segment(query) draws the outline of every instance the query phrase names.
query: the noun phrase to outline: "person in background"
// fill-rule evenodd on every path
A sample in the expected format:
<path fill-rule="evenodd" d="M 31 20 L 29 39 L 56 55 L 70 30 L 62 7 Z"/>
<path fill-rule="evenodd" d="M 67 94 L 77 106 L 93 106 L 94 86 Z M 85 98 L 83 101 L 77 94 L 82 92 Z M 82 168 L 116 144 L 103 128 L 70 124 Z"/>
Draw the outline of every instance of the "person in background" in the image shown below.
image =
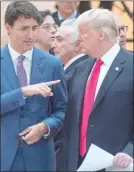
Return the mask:
<path fill-rule="evenodd" d="M 78 5 L 79 7 L 80 2 L 78 1 L 73 1 L 67 2 L 69 1 L 65 1 L 63 2 L 56 2 L 56 5 L 57 11 L 52 14 L 52 15 L 54 19 L 57 24 L 58 25 L 60 26 L 63 21 L 67 19 L 76 19 L 79 15 L 78 11 L 77 10 Z"/>
<path fill-rule="evenodd" d="M 46 52 L 50 52 L 51 50 L 51 46 L 54 40 L 54 37 L 56 30 L 57 32 L 58 26 L 55 22 L 52 16 L 50 11 L 48 10 L 45 11 L 39 11 L 39 12 L 43 19 L 43 22 L 39 28 L 39 31 L 38 36 L 36 40 L 35 47 L 39 48 L 40 49 L 45 51 Z"/>
<path fill-rule="evenodd" d="M 85 158 L 88 151 L 92 143 L 113 155 L 114 154 L 113 165 L 120 168 L 124 168 L 128 167 L 130 163 L 133 163 L 133 158 L 127 154 L 125 148 L 131 141 L 133 134 L 133 106 L 134 108 L 133 99 L 133 57 L 132 53 L 120 47 L 118 42 L 119 36 L 118 27 L 114 15 L 111 11 L 104 9 L 92 9 L 82 14 L 77 18 L 76 23 L 78 26 L 80 43 L 84 48 L 84 53 L 88 54 L 91 58 L 87 59 L 80 63 L 73 69 L 71 78 L 67 81 L 68 85 L 68 102 L 63 130 L 62 141 L 59 157 L 59 166 L 57 166 L 58 171 L 76 171 L 80 166 Z M 133 145 L 130 150 L 133 154 Z"/>
<path fill-rule="evenodd" d="M 70 74 L 72 69 L 76 66 L 75 65 L 83 61 L 84 60 L 89 58 L 87 54 L 81 53 L 83 47 L 81 47 L 78 38 L 78 30 L 76 25 L 75 24 L 76 20 L 74 19 L 69 19 L 65 21 L 64 21 L 57 31 L 55 35 L 55 37 L 54 41 L 52 45 L 52 47 L 54 51 L 55 55 L 60 57 L 64 66 L 64 67 L 66 78 L 69 77 Z"/>
<path fill-rule="evenodd" d="M 72 69 L 79 63 L 89 58 L 88 56 L 82 53 L 81 52 L 82 46 L 81 48 L 78 39 L 78 30 L 76 26 L 75 28 L 75 19 L 69 19 L 65 21 L 64 21 L 60 27 L 59 28 L 55 35 L 55 39 L 52 45 L 55 55 L 61 57 L 62 62 L 64 65 L 64 69 L 67 82 L 69 78 L 72 73 Z M 62 139 L 62 131 L 59 133 L 58 133 L 55 139 L 55 143 L 56 147 L 57 158 L 56 158 L 58 163 L 62 163 L 58 161 L 58 153 L 60 150 L 61 143 Z M 68 83 L 67 86 L 68 88 Z"/>
<path fill-rule="evenodd" d="M 60 58 L 51 55 L 33 46 L 38 35 L 38 29 L 40 24 L 42 24 L 42 19 L 36 7 L 31 3 L 27 1 L 14 1 L 8 5 L 5 14 L 5 24 L 6 30 L 9 36 L 9 44 L 1 48 L 1 114 L 1 171 L 56 171 L 56 160 L 54 146 L 54 136 L 62 129 L 67 101 L 67 94 L 63 67 Z"/>

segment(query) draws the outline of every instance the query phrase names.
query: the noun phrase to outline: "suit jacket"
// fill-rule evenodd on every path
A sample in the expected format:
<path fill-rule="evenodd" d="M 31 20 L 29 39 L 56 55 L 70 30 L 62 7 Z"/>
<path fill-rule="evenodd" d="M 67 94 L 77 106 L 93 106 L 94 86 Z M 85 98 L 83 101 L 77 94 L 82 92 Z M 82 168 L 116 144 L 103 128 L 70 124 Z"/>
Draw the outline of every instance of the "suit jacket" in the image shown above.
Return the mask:
<path fill-rule="evenodd" d="M 69 78 L 72 78 L 70 77 L 72 74 L 72 72 L 75 66 L 81 62 L 82 62 L 90 57 L 87 55 L 85 55 L 77 59 L 65 70 L 65 74 L 66 82 L 68 82 Z M 58 153 L 60 149 L 61 142 L 62 138 L 62 131 L 61 131 L 56 135 L 55 142 L 56 152 Z M 69 90 L 67 86 L 67 88 L 68 92 Z M 68 86 L 68 84 L 66 85 Z"/>
<path fill-rule="evenodd" d="M 34 47 L 32 61 L 32 66 L 31 73 L 30 84 L 34 84 L 60 79 L 62 83 L 52 86 L 52 90 L 55 96 L 45 98 L 40 95 L 35 95 L 24 99 L 22 92 L 17 79 L 11 58 L 7 45 L 6 47 L 1 48 L 1 171 L 9 171 L 14 159 L 18 146 L 19 137 L 18 134 L 22 131 L 28 127 L 43 121 L 49 125 L 50 129 L 50 133 L 47 139 L 41 138 L 37 143 L 32 145 L 27 145 L 26 142 L 22 142 L 23 151 L 25 166 L 28 171 L 55 171 L 55 158 L 54 143 L 53 139 L 55 135 L 59 132 L 63 125 L 67 100 L 66 84 L 64 77 L 64 71 L 60 59 L 42 51 Z"/>
<path fill-rule="evenodd" d="M 114 155 L 119 152 L 122 152 L 132 138 L 133 130 L 133 58 L 132 54 L 125 50 L 121 49 L 111 66 L 102 84 L 97 96 L 88 122 L 87 137 L 87 151 L 92 143 L 98 146 L 105 150 Z M 68 82 L 69 93 L 68 102 L 65 120 L 63 132 L 63 142 L 62 142 L 59 161 L 57 162 L 59 171 L 65 170 L 66 171 L 76 171 L 78 163 L 79 151 L 79 133 L 81 117 L 82 108 L 85 86 L 95 60 L 90 58 L 77 66 L 72 73 L 71 79 Z M 114 70 L 117 66 L 120 70 Z M 60 162 L 62 158 L 62 165 Z"/>
<path fill-rule="evenodd" d="M 57 11 L 53 13 L 52 14 L 53 18 L 58 26 L 62 25 L 61 24 L 61 22 L 58 17 L 58 12 Z M 80 15 L 79 14 L 78 12 L 76 18 Z"/>

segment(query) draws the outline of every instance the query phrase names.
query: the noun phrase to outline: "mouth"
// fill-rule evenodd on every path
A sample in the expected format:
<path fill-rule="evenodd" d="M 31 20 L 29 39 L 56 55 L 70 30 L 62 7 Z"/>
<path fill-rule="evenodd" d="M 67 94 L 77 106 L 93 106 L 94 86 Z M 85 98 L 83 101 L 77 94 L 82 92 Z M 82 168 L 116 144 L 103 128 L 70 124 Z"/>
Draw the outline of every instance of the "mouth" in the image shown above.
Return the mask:
<path fill-rule="evenodd" d="M 26 44 L 33 44 L 35 42 L 33 41 L 25 41 Z"/>
<path fill-rule="evenodd" d="M 53 37 L 52 35 L 51 39 L 55 39 L 54 35 Z"/>
<path fill-rule="evenodd" d="M 122 45 L 126 43 L 126 40 L 121 40 L 123 41 L 120 41 L 121 46 Z"/>

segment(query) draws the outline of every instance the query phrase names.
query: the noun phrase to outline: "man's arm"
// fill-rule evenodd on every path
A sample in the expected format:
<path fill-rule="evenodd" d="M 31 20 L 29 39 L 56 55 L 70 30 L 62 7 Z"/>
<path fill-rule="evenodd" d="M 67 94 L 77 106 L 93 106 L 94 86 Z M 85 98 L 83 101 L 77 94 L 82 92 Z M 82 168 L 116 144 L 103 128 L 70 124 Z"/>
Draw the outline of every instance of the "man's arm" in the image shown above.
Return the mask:
<path fill-rule="evenodd" d="M 58 80 L 62 81 L 58 84 L 53 86 L 52 89 L 53 94 L 54 94 L 52 98 L 51 99 L 51 112 L 50 116 L 47 117 L 43 122 L 47 124 L 50 130 L 50 132 L 48 136 L 48 138 L 56 136 L 57 133 L 62 129 L 63 125 L 64 117 L 65 117 L 65 113 L 67 102 L 67 96 L 66 83 L 65 81 L 64 70 L 61 62 L 58 58 L 57 66 L 55 74 L 54 80 Z"/>
<path fill-rule="evenodd" d="M 5 93 L 1 95 L 1 115 L 4 115 L 6 113 L 16 109 L 17 108 L 23 106 L 25 104 L 25 100 L 22 93 L 22 89 L 21 88 L 17 88 L 19 89 L 16 89 L 10 92 Z"/>
<path fill-rule="evenodd" d="M 5 114 L 18 108 L 24 105 L 25 103 L 25 97 L 31 96 L 39 94 L 45 97 L 50 96 L 54 95 L 53 94 L 51 91 L 51 89 L 47 86 L 55 85 L 53 84 L 57 84 L 61 81 L 58 80 L 56 81 L 52 81 L 44 83 L 37 84 L 33 85 L 31 85 L 16 89 L 12 91 L 5 93 L 1 95 L 1 115 L 5 115 Z"/>

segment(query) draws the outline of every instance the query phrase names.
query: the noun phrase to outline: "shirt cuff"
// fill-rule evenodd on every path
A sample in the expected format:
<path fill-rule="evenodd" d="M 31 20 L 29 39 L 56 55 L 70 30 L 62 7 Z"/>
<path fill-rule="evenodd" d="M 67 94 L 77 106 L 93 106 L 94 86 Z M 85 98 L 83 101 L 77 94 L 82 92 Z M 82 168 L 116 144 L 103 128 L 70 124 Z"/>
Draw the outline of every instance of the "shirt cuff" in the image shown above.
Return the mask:
<path fill-rule="evenodd" d="M 47 126 L 48 132 L 44 134 L 43 138 L 44 137 L 46 140 L 49 135 L 50 133 L 50 128 L 48 124 L 46 123 L 45 123 Z"/>

